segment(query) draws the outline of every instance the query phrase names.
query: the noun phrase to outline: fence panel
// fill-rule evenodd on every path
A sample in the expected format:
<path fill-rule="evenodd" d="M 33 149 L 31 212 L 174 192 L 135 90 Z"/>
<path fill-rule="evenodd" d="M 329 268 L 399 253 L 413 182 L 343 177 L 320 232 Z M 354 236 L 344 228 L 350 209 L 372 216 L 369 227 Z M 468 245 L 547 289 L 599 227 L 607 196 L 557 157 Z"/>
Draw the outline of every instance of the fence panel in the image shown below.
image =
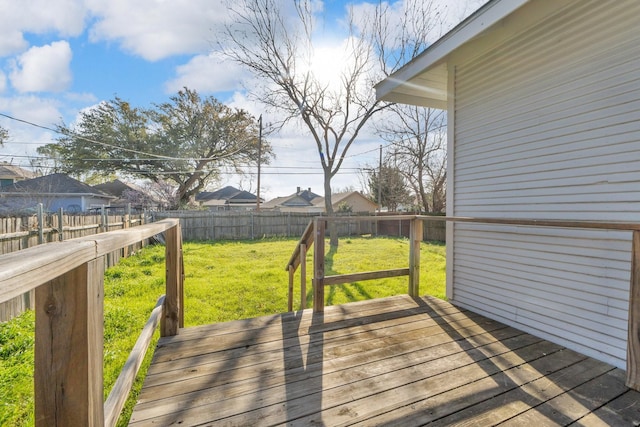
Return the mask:
<path fill-rule="evenodd" d="M 0 255 L 17 251 L 38 245 L 40 232 L 43 236 L 43 243 L 47 243 L 87 236 L 106 231 L 110 231 L 143 224 L 145 223 L 145 214 L 133 215 L 104 215 L 99 214 L 91 215 L 78 214 L 74 215 L 55 213 L 50 213 L 42 215 L 42 225 L 38 220 L 38 215 L 33 215 L 18 217 L 6 217 L 0 218 Z M 0 304 L 0 322 L 7 321 L 28 309 L 34 309 L 35 293 L 31 292 Z M 119 250 L 107 255 L 105 259 L 105 267 L 113 266 L 121 259 L 125 251 Z M 140 249 L 144 243 L 138 243 L 127 249 L 127 253 Z M 62 228 L 59 227 L 62 221 Z"/>

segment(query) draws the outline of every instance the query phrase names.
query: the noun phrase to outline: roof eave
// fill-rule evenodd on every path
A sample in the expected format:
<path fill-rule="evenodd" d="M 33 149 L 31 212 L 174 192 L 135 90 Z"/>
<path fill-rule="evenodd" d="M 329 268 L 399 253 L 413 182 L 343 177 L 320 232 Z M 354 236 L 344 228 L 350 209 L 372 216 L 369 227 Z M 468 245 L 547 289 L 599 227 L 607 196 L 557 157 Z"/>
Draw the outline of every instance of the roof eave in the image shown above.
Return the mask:
<path fill-rule="evenodd" d="M 522 6 L 530 0 L 491 0 L 434 43 L 418 56 L 397 71 L 378 83 L 375 87 L 377 99 L 389 102 L 396 102 L 442 109 L 447 109 L 447 93 L 446 86 L 423 82 L 439 82 L 438 76 L 442 73 L 442 65 L 446 70 L 446 64 L 449 57 L 454 51 L 479 35 Z"/>

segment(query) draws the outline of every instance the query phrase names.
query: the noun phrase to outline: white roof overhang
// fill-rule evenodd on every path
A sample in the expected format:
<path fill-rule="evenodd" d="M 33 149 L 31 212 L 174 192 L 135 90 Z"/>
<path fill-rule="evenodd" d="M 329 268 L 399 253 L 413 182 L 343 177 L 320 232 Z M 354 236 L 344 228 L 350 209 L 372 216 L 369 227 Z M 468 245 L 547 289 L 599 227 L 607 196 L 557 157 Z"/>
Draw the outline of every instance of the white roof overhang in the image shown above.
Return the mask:
<path fill-rule="evenodd" d="M 448 74 L 447 60 L 453 52 L 479 35 L 531 0 L 491 0 L 407 64 L 375 86 L 377 99 L 390 102 L 408 104 L 441 109 L 447 109 L 448 95 Z"/>

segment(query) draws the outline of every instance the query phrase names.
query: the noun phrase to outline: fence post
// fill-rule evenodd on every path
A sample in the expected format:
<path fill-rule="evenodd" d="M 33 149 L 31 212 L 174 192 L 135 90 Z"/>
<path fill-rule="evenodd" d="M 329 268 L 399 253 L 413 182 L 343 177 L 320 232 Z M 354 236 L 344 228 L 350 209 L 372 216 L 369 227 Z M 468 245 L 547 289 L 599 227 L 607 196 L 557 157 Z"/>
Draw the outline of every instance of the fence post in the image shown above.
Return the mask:
<path fill-rule="evenodd" d="M 628 330 L 627 353 L 626 368 L 627 366 L 626 386 L 640 392 L 640 231 L 634 230 L 632 237 L 631 281 L 630 285 L 629 308 Z"/>
<path fill-rule="evenodd" d="M 419 219 L 415 218 L 410 221 L 410 231 L 409 278 L 409 288 L 408 292 L 411 297 L 419 297 L 420 264 L 420 244 L 422 240 L 423 222 Z"/>
<path fill-rule="evenodd" d="M 314 221 L 314 266 L 313 289 L 313 311 L 316 313 L 320 313 L 324 312 L 324 277 L 325 257 L 324 253 L 325 247 L 325 237 L 326 221 L 315 218 Z"/>
<path fill-rule="evenodd" d="M 180 223 L 165 232 L 166 281 L 166 295 L 163 310 L 163 314 L 161 322 L 161 337 L 177 335 L 181 324 L 183 325 L 183 297 L 182 248 Z"/>
<path fill-rule="evenodd" d="M 103 303 L 104 259 L 97 258 L 70 271 L 36 289 L 35 365 L 34 374 L 35 398 L 35 426 L 100 426 L 104 425 L 103 394 Z"/>
<path fill-rule="evenodd" d="M 38 202 L 37 209 L 38 233 L 38 245 L 40 245 L 44 243 L 44 225 L 43 223 L 44 219 L 43 208 L 43 204 Z"/>
<path fill-rule="evenodd" d="M 125 210 L 125 214 L 124 214 L 122 219 L 123 225 L 123 229 L 127 229 L 131 227 L 131 205 L 129 202 L 126 206 Z M 125 258 L 129 257 L 129 256 L 132 251 L 133 247 L 134 246 L 130 245 L 129 246 L 125 246 L 122 250 L 123 257 Z"/>
<path fill-rule="evenodd" d="M 60 208 L 58 212 L 58 240 L 63 242 L 64 238 L 64 229 L 63 231 L 64 225 L 64 215 L 63 208 Z"/>

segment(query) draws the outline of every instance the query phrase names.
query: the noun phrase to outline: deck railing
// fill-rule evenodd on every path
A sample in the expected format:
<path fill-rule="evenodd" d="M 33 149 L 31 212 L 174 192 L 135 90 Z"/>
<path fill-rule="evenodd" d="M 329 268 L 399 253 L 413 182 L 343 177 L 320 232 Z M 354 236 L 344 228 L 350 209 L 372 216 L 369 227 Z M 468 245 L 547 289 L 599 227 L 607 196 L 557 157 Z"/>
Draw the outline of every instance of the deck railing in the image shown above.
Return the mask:
<path fill-rule="evenodd" d="M 301 309 L 306 308 L 306 253 L 314 244 L 313 278 L 312 276 L 314 312 L 322 312 L 324 308 L 324 286 L 342 284 L 365 280 L 372 280 L 392 277 L 409 276 L 408 294 L 412 296 L 419 296 L 420 248 L 423 232 L 422 223 L 414 214 L 404 216 L 386 216 L 316 217 L 309 223 L 297 245 L 285 269 L 289 274 L 288 310 L 293 311 L 294 274 L 300 266 L 300 281 Z M 373 222 L 394 220 L 395 221 L 410 220 L 410 247 L 408 267 L 394 269 L 325 276 L 324 266 L 325 262 L 325 235 L 328 222 L 353 221 L 364 220 Z M 324 254 L 319 257 L 315 254 Z"/>
<path fill-rule="evenodd" d="M 342 218 L 338 217 L 317 217 L 309 225 L 302 238 L 298 243 L 286 268 L 289 273 L 289 310 L 292 311 L 294 274 L 298 266 L 301 266 L 301 309 L 306 307 L 306 282 L 305 255 L 312 242 L 314 246 L 314 265 L 312 282 L 313 290 L 313 310 L 321 313 L 324 309 L 324 286 L 347 283 L 356 281 L 408 275 L 409 279 L 408 294 L 414 296 L 419 296 L 420 244 L 422 237 L 422 222 L 427 221 L 445 221 L 449 223 L 469 223 L 571 229 L 591 229 L 628 231 L 632 233 L 627 353 L 627 374 L 626 385 L 630 388 L 640 391 L 640 223 L 596 221 L 544 220 L 509 218 L 483 218 L 405 215 L 407 216 L 377 217 L 367 217 L 366 220 L 411 220 L 409 268 L 329 276 L 325 276 L 324 266 L 325 254 L 325 236 L 326 224 L 331 221 L 337 221 L 361 219 L 357 217 Z"/>
<path fill-rule="evenodd" d="M 36 307 L 34 385 L 35 391 L 35 426 L 112 426 L 116 424 L 155 329 L 159 323 L 162 336 L 176 335 L 183 324 L 183 279 L 182 248 L 180 227 L 178 219 L 167 219 L 162 221 L 124 230 L 115 231 L 39 246 L 0 256 L 0 303 L 35 289 Z M 103 305 L 105 256 L 164 232 L 166 243 L 166 295 L 160 298 L 112 390 L 106 402 L 103 402 Z"/>

